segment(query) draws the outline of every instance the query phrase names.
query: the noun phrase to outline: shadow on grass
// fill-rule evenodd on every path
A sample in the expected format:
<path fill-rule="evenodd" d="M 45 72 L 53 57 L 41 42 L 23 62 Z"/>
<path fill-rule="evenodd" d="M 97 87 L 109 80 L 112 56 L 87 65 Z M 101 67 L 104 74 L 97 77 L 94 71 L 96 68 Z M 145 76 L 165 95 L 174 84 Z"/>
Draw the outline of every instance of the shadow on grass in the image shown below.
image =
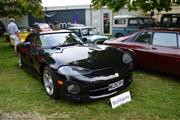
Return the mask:
<path fill-rule="evenodd" d="M 180 82 L 180 76 L 177 76 L 175 75 L 162 72 L 149 69 L 141 68 L 134 70 L 134 72 L 143 73 L 144 73 L 150 76 L 155 76 L 163 78 L 169 80 L 169 81 Z"/>

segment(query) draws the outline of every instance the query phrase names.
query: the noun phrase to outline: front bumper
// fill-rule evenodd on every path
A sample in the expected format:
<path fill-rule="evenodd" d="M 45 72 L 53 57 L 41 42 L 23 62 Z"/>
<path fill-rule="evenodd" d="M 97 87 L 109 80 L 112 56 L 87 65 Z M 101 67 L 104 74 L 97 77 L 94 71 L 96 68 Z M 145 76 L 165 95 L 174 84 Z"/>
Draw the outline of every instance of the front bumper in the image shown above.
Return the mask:
<path fill-rule="evenodd" d="M 69 81 L 67 80 L 64 84 L 60 89 L 61 95 L 62 97 L 71 101 L 78 102 L 84 102 L 93 101 L 99 99 L 100 99 L 111 96 L 116 94 L 125 88 L 129 86 L 132 81 L 132 72 L 128 72 L 130 73 L 125 74 L 122 76 L 115 78 L 114 78 L 107 80 L 83 81 L 76 80 L 72 81 L 73 80 Z M 81 89 L 80 93 L 76 94 L 76 95 L 68 93 L 67 90 L 67 86 L 71 84 L 74 84 L 79 85 Z M 124 84 L 122 86 L 117 88 L 110 91 L 109 90 L 108 88 L 109 84 L 119 81 L 120 80 L 124 80 Z M 76 78 L 72 78 L 70 79 L 74 79 Z"/>

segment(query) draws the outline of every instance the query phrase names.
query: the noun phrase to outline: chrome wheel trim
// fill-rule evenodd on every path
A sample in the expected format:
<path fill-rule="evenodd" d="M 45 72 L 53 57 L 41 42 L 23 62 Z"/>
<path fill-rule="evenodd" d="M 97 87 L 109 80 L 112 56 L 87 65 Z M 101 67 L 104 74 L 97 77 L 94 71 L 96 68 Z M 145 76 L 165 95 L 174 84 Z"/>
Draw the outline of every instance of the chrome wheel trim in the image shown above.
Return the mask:
<path fill-rule="evenodd" d="M 50 72 L 48 71 L 50 70 L 44 70 L 43 77 L 44 86 L 46 90 L 47 94 L 48 92 L 48 95 L 52 96 L 50 95 L 53 95 L 54 91 L 54 88 L 52 76 Z"/>

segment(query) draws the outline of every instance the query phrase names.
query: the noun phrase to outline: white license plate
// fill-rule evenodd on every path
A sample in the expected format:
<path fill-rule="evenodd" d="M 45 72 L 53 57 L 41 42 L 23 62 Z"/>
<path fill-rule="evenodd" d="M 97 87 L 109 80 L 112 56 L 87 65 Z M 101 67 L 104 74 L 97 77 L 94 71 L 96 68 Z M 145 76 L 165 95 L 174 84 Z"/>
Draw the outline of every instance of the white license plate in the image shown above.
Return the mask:
<path fill-rule="evenodd" d="M 114 83 L 109 84 L 108 89 L 109 91 L 114 90 L 117 88 L 118 88 L 124 85 L 124 80 L 119 80 L 121 81 L 118 81 Z"/>

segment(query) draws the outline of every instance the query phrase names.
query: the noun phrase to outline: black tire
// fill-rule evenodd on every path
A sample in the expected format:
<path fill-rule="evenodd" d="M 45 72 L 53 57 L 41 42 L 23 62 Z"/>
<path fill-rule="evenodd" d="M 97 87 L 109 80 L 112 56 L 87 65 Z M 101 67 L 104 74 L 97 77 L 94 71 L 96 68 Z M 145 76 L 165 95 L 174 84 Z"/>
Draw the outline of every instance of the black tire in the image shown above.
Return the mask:
<path fill-rule="evenodd" d="M 118 33 L 114 36 L 117 37 L 122 37 L 124 35 L 122 33 Z"/>
<path fill-rule="evenodd" d="M 50 68 L 51 67 L 46 66 L 43 70 L 42 79 L 45 90 L 48 95 L 49 96 L 54 99 L 58 99 L 59 97 L 59 89 L 57 83 L 57 78 L 56 77 Z"/>

